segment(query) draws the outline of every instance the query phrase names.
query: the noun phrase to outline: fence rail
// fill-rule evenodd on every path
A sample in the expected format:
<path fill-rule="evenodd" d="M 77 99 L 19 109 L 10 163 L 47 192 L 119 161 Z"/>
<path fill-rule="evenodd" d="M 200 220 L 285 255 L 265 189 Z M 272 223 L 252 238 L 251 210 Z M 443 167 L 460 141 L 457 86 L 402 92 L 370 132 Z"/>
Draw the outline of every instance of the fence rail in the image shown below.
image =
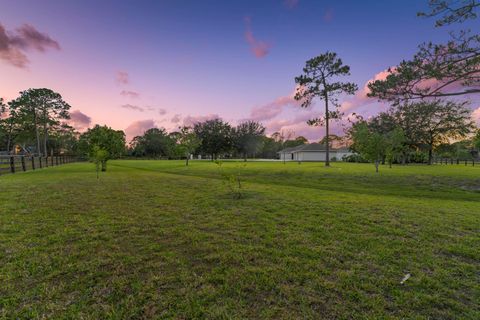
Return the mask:
<path fill-rule="evenodd" d="M 464 160 L 457 158 L 434 158 L 433 162 L 434 164 L 455 165 L 453 164 L 459 165 L 463 164 L 466 166 L 468 165 L 475 166 L 476 163 L 478 163 L 478 159 L 477 161 L 474 159 L 462 159 Z"/>
<path fill-rule="evenodd" d="M 2 175 L 10 173 L 23 172 L 31 170 L 35 170 L 53 166 L 56 166 L 77 161 L 76 160 L 76 157 L 64 155 L 52 156 L 38 157 L 40 156 L 30 156 L 0 155 L 0 175 Z"/>

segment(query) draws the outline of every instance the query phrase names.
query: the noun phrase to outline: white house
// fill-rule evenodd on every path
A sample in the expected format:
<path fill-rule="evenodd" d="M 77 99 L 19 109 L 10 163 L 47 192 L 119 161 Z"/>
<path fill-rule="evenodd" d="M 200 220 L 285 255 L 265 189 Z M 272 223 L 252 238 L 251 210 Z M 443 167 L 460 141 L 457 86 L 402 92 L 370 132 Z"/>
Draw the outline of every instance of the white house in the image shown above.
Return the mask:
<path fill-rule="evenodd" d="M 285 149 L 278 152 L 280 160 L 291 161 L 326 161 L 326 152 L 325 145 L 317 143 L 312 143 L 310 144 L 306 144 L 295 147 Z M 348 156 L 354 154 L 347 148 L 330 148 L 330 160 L 342 160 L 344 156 Z"/>

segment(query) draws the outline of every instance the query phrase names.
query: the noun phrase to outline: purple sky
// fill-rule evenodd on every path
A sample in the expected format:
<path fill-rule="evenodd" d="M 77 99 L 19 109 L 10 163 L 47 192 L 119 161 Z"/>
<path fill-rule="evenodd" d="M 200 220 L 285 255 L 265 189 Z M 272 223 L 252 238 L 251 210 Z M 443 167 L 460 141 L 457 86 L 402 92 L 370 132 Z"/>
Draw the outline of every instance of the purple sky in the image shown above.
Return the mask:
<path fill-rule="evenodd" d="M 295 76 L 299 75 L 306 60 L 328 50 L 336 52 L 351 68 L 352 76 L 347 79 L 357 83 L 360 89 L 356 96 L 343 99 L 342 109 L 347 115 L 353 111 L 368 116 L 385 108 L 379 102 L 365 98 L 365 85 L 369 80 L 382 76 L 382 71 L 412 56 L 419 44 L 425 41 L 445 42 L 450 28 L 434 28 L 434 20 L 417 18 L 415 12 L 426 9 L 427 0 L 367 1 L 317 1 L 295 0 L 247 1 L 54 1 L 0 0 L 0 96 L 8 100 L 16 97 L 19 91 L 29 88 L 48 87 L 62 94 L 72 106 L 74 123 L 80 130 L 99 122 L 125 131 L 130 138 L 155 125 L 172 130 L 181 125 L 218 116 L 234 124 L 243 119 L 255 119 L 266 125 L 269 133 L 281 130 L 291 130 L 312 140 L 319 140 L 325 132 L 322 128 L 308 127 L 304 121 L 322 111 L 321 101 L 308 110 L 301 109 L 292 98 Z M 480 118 L 480 107 L 474 100 L 475 117 Z M 341 125 L 336 123 L 334 130 L 341 134 Z M 464 26 L 479 28 L 473 22 Z"/>

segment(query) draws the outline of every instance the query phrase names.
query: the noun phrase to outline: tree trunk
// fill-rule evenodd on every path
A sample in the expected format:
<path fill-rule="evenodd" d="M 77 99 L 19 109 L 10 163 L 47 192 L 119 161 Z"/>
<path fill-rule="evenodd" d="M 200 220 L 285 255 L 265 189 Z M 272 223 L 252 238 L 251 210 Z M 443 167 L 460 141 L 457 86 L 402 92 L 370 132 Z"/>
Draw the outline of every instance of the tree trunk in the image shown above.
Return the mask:
<path fill-rule="evenodd" d="M 244 162 L 248 161 L 247 160 L 247 154 L 245 151 L 244 156 Z"/>
<path fill-rule="evenodd" d="M 7 151 L 10 155 L 11 148 L 12 136 L 13 127 L 13 124 L 14 123 L 10 124 L 8 135 L 7 146 Z"/>
<path fill-rule="evenodd" d="M 44 109 L 43 115 L 44 119 L 44 142 L 43 140 L 44 153 L 47 154 L 47 144 L 48 136 L 47 119 L 47 114 L 45 109 L 45 105 L 44 107 L 43 105 Z"/>
<path fill-rule="evenodd" d="M 329 153 L 330 149 L 329 142 L 329 115 L 328 100 L 328 96 L 325 92 L 325 110 L 326 130 L 326 134 L 325 138 L 326 142 L 326 157 L 325 166 L 328 167 L 330 166 L 330 162 Z"/>
<path fill-rule="evenodd" d="M 107 162 L 106 160 L 102 160 L 101 163 L 101 171 L 104 172 L 107 170 Z"/>
<path fill-rule="evenodd" d="M 428 156 L 428 164 L 431 165 L 432 165 L 433 153 L 433 147 L 434 146 L 430 145 Z"/>
<path fill-rule="evenodd" d="M 189 164 L 189 155 L 190 157 L 189 153 L 186 158 L 186 166 L 190 165 Z"/>
<path fill-rule="evenodd" d="M 380 172 L 379 171 L 379 160 L 375 160 L 375 165 L 376 173 Z"/>
<path fill-rule="evenodd" d="M 37 121 L 37 117 L 35 108 L 33 108 L 33 115 L 34 125 L 36 137 L 37 149 L 37 153 L 41 156 L 40 141 L 39 131 Z"/>

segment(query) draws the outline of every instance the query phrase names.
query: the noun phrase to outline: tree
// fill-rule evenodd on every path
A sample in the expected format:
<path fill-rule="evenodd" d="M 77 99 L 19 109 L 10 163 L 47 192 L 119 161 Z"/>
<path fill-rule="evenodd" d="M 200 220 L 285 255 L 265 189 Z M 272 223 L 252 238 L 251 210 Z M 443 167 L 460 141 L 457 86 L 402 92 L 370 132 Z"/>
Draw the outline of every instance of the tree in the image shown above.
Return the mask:
<path fill-rule="evenodd" d="M 474 12 L 480 8 L 480 2 L 477 0 L 429 0 L 429 6 L 431 10 L 430 12 L 421 12 L 417 13 L 418 16 L 427 17 L 433 17 L 442 16 L 436 22 L 435 26 L 440 27 L 446 25 L 462 22 L 469 19 L 473 19 L 477 18 L 477 14 L 478 13 Z"/>
<path fill-rule="evenodd" d="M 341 115 L 337 108 L 339 106 L 337 97 L 341 94 L 354 94 L 358 88 L 356 84 L 348 82 L 344 82 L 334 81 L 337 77 L 350 75 L 350 67 L 343 64 L 342 60 L 338 58 L 336 53 L 326 52 L 326 53 L 316 57 L 307 61 L 306 65 L 303 69 L 303 74 L 295 78 L 297 85 L 297 90 L 295 96 L 295 100 L 301 101 L 301 106 L 305 108 L 311 106 L 314 99 L 317 98 L 323 100 L 325 104 L 325 112 L 323 117 L 309 120 L 307 124 L 318 126 L 325 125 L 326 129 L 326 160 L 325 165 L 329 167 L 329 123 L 330 119 L 338 119 Z M 335 111 L 330 111 L 329 107 L 329 103 L 335 107 Z"/>
<path fill-rule="evenodd" d="M 350 131 L 351 137 L 353 142 L 352 149 L 359 153 L 364 159 L 374 162 L 376 171 L 378 174 L 379 165 L 385 156 L 388 144 L 386 137 L 380 133 L 373 131 L 369 129 L 367 123 L 364 121 L 362 121 L 353 125 Z"/>
<path fill-rule="evenodd" d="M 193 129 L 198 138 L 201 140 L 200 151 L 211 155 L 213 162 L 215 158 L 216 159 L 219 153 L 226 152 L 230 150 L 232 146 L 232 128 L 228 123 L 224 122 L 220 119 L 207 120 L 207 121 L 195 124 Z"/>
<path fill-rule="evenodd" d="M 402 157 L 402 163 L 405 163 L 405 152 L 408 148 L 406 145 L 406 138 L 404 133 L 402 129 L 397 127 L 390 131 L 387 135 L 386 143 L 387 141 L 385 156 L 390 168 L 391 168 L 394 160 L 399 157 Z"/>
<path fill-rule="evenodd" d="M 169 135 L 164 128 L 151 128 L 144 132 L 143 136 L 138 136 L 133 139 L 131 144 L 133 148 L 136 155 L 140 155 L 144 156 L 153 157 L 170 156 L 172 153 L 174 148 L 175 142 Z"/>
<path fill-rule="evenodd" d="M 107 156 L 102 163 L 102 171 L 106 171 L 106 166 L 107 160 L 117 158 L 124 154 L 125 150 L 125 135 L 123 131 L 119 130 L 115 130 L 109 127 L 97 125 L 94 127 L 89 129 L 79 137 L 79 150 L 91 158 L 95 158 L 94 151 L 97 147 L 106 151 L 107 152 Z"/>
<path fill-rule="evenodd" d="M 191 127 L 184 126 L 180 128 L 178 137 L 177 144 L 178 153 L 186 157 L 186 166 L 190 165 L 189 164 L 189 158 L 201 144 L 201 140 L 197 136 Z"/>
<path fill-rule="evenodd" d="M 397 120 L 399 124 L 407 125 L 411 140 L 420 148 L 426 148 L 428 152 L 428 164 L 432 163 L 434 149 L 437 145 L 467 136 L 473 128 L 473 123 L 470 117 L 471 111 L 465 107 L 466 103 L 455 103 L 457 102 L 435 100 L 430 102 L 424 101 L 416 103 L 406 104 L 399 106 L 396 112 Z"/>
<path fill-rule="evenodd" d="M 29 120 L 33 126 L 34 130 L 37 147 L 37 153 L 42 154 L 42 150 L 40 141 L 43 140 L 43 154 L 48 154 L 47 149 L 47 143 L 50 129 L 60 124 L 61 120 L 66 120 L 70 118 L 69 113 L 70 105 L 63 100 L 61 95 L 49 89 L 43 88 L 39 89 L 30 89 L 20 92 L 20 96 L 11 104 L 11 108 L 16 111 L 21 118 L 25 120 Z M 42 137 L 40 134 L 40 126 L 42 130 Z"/>
<path fill-rule="evenodd" d="M 265 133 L 265 127 L 261 124 L 257 122 L 253 121 L 246 121 L 241 123 L 234 129 L 233 136 L 233 144 L 236 151 L 243 155 L 245 161 L 247 161 L 247 155 L 256 153 L 260 149 L 262 142 L 262 138 Z"/>
<path fill-rule="evenodd" d="M 459 36 L 455 37 L 446 44 L 436 44 L 430 43 L 422 44 L 412 60 L 404 60 L 397 67 L 388 69 L 386 79 L 378 80 L 368 83 L 370 92 L 366 95 L 398 104 L 403 101 L 418 100 L 427 98 L 450 97 L 476 93 L 480 93 L 480 35 L 470 35 L 463 31 Z"/>
<path fill-rule="evenodd" d="M 96 175 L 98 180 L 99 178 L 99 171 L 101 165 L 102 171 L 106 171 L 106 162 L 108 159 L 109 155 L 108 151 L 103 148 L 99 147 L 98 145 L 94 145 L 92 149 L 92 151 L 90 155 L 90 159 L 95 163 L 96 169 Z"/>
<path fill-rule="evenodd" d="M 473 139 L 473 143 L 474 149 L 475 147 L 477 151 L 480 151 L 480 129 L 477 128 L 477 131 L 475 137 Z"/>

